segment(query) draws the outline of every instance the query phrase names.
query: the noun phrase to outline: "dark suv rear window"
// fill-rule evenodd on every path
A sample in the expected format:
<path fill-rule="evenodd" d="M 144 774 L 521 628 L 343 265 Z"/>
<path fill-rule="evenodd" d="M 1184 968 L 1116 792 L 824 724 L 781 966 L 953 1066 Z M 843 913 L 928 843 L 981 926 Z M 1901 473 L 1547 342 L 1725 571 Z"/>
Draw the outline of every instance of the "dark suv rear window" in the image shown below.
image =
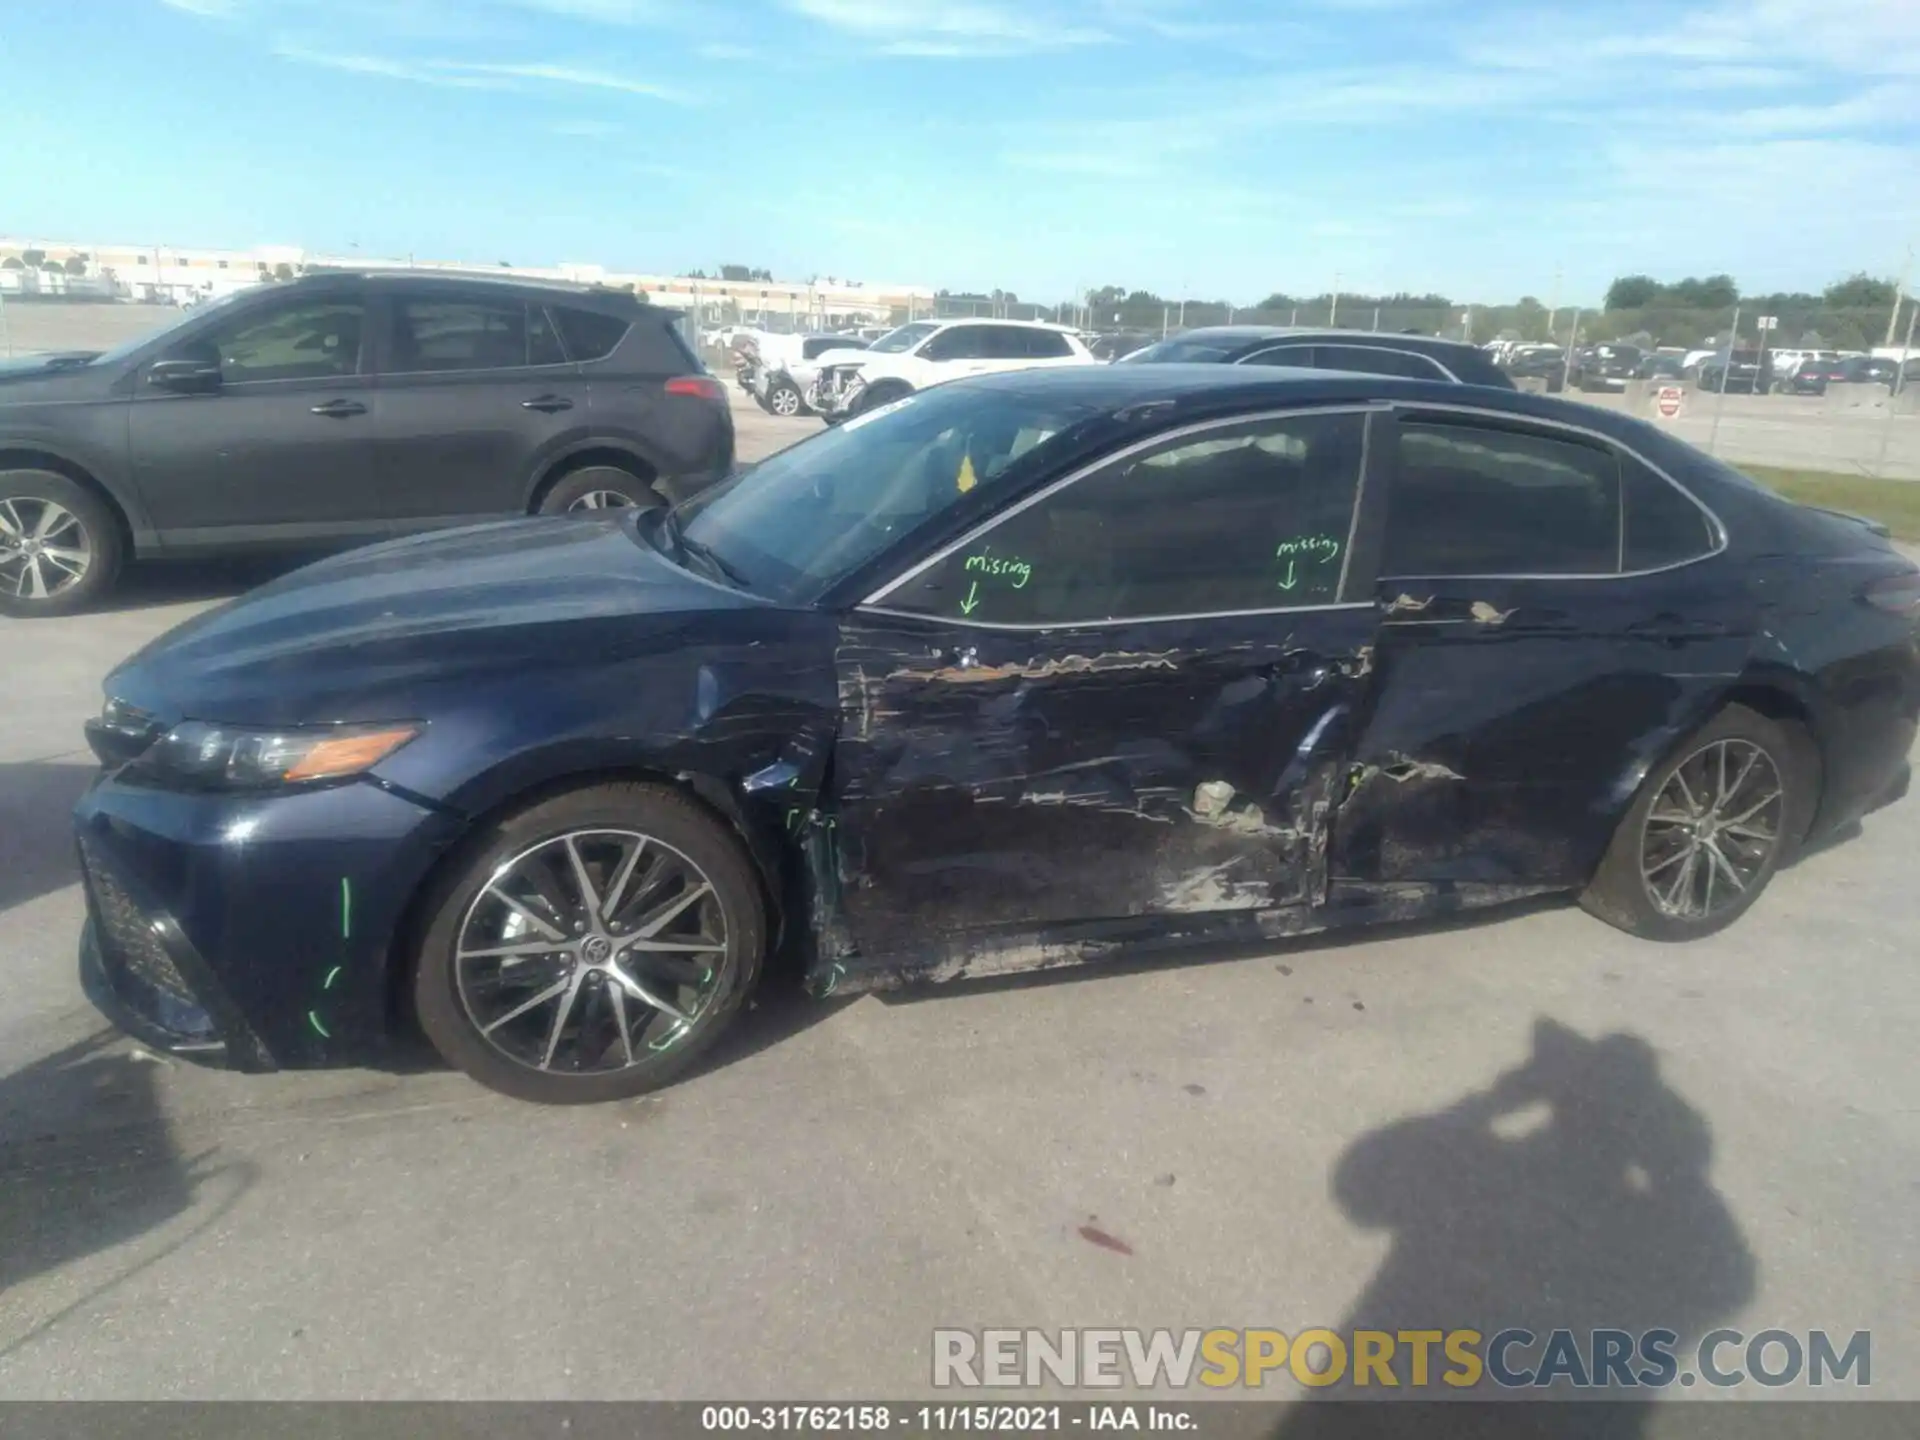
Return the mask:
<path fill-rule="evenodd" d="M 604 358 L 616 348 L 626 333 L 629 321 L 597 312 L 563 307 L 551 307 L 570 358 L 577 362 L 589 362 Z"/>

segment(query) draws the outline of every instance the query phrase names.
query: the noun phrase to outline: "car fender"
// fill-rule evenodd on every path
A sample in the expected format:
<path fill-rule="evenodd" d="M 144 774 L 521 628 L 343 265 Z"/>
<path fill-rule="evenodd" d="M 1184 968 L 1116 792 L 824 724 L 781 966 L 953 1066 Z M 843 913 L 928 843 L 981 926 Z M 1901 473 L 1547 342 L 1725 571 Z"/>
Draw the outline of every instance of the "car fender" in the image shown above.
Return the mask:
<path fill-rule="evenodd" d="M 136 550 L 148 550 L 157 546 L 158 538 L 138 490 L 126 469 L 125 401 L 109 401 L 122 407 L 121 419 L 110 428 L 120 451 L 116 456 L 108 447 L 77 440 L 72 434 L 10 416 L 0 430 L 0 453 L 25 450 L 41 453 L 91 478 L 125 516 Z"/>
<path fill-rule="evenodd" d="M 547 480 L 558 469 L 577 456 L 593 452 L 616 452 L 634 461 L 658 478 L 667 472 L 659 459 L 642 443 L 629 436 L 588 432 L 581 435 L 564 437 L 538 452 L 524 485 L 523 508 L 531 508 Z"/>

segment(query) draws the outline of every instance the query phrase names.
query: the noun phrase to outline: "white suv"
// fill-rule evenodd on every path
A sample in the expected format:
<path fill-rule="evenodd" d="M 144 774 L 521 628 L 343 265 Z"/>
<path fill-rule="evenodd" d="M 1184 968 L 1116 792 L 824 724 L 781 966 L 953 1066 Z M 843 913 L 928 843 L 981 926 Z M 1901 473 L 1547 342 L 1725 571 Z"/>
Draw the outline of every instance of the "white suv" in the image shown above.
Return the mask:
<path fill-rule="evenodd" d="M 1042 323 L 984 319 L 922 320 L 896 328 L 859 355 L 823 357 L 820 373 L 806 397 L 808 405 L 831 424 L 941 382 L 965 376 L 1031 368 L 1098 363 L 1078 335 L 1064 327 Z"/>

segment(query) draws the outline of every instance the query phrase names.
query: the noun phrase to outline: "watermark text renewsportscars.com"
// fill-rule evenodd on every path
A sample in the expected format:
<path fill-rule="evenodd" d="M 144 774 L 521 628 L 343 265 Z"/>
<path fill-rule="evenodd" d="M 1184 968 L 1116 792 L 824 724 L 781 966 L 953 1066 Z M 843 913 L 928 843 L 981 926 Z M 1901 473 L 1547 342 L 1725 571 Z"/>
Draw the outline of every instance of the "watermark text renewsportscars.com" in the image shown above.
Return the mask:
<path fill-rule="evenodd" d="M 1307 1329 L 1291 1335 L 1276 1329 L 1110 1329 L 936 1329 L 933 1336 L 932 1384 L 938 1388 L 1006 1388 L 1035 1387 L 1169 1389 L 1279 1386 L 1460 1390 L 1491 1386 L 1507 1389 L 1641 1390 L 1674 1387 L 1868 1387 L 1872 1377 L 1872 1332 L 1713 1329 L 1685 1347 L 1674 1330 L 1556 1329 L 1541 1335 L 1526 1329 Z"/>

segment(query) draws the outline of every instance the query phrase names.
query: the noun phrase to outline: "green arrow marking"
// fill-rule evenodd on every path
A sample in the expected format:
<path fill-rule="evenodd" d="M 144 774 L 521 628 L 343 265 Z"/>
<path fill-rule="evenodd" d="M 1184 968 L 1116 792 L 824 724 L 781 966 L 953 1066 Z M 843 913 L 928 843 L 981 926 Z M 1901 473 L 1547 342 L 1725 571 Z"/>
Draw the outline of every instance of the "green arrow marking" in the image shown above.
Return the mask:
<path fill-rule="evenodd" d="M 1288 590 L 1295 588 L 1297 582 L 1295 576 L 1295 562 L 1290 558 L 1285 577 L 1279 581 L 1279 589 Z"/>
<path fill-rule="evenodd" d="M 978 584 L 975 582 L 970 585 L 968 596 L 960 603 L 960 608 L 963 614 L 971 614 L 977 607 L 979 603 L 977 597 Z"/>

